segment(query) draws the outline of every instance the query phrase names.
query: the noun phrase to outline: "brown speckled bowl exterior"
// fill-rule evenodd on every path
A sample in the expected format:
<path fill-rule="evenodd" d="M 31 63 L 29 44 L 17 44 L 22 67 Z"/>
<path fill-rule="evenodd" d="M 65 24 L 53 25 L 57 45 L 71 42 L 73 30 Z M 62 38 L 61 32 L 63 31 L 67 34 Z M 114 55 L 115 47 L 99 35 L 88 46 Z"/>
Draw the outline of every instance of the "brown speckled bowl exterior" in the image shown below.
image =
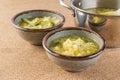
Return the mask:
<path fill-rule="evenodd" d="M 30 10 L 26 11 L 19 13 L 12 18 L 12 23 L 13 25 L 16 29 L 19 35 L 25 40 L 31 43 L 31 44 L 38 45 L 42 45 L 42 40 L 45 35 L 49 32 L 51 31 L 62 27 L 65 21 L 65 19 L 63 15 L 57 12 L 56 12 L 49 10 Z M 20 19 L 25 18 L 40 17 L 44 17 L 42 16 L 51 16 L 56 17 L 61 20 L 61 23 L 60 24 L 55 26 L 55 27 L 44 29 L 31 29 L 23 28 L 19 26 L 18 27 L 18 23 L 22 20 Z"/>
<path fill-rule="evenodd" d="M 83 28 L 75 27 L 68 27 L 64 28 L 58 29 L 49 33 L 44 37 L 43 42 L 43 46 L 46 51 L 49 58 L 50 59 L 58 65 L 62 67 L 65 70 L 74 72 L 81 71 L 85 69 L 89 66 L 96 62 L 99 58 L 101 54 L 105 48 L 105 42 L 103 38 L 98 34 L 94 32 Z M 62 55 L 55 52 L 50 49 L 49 46 L 50 42 L 55 39 L 63 36 L 67 36 L 65 35 L 77 35 L 82 36 L 80 35 L 88 37 L 96 41 L 100 47 L 100 49 L 95 53 L 90 55 L 78 57 L 74 57 Z"/>

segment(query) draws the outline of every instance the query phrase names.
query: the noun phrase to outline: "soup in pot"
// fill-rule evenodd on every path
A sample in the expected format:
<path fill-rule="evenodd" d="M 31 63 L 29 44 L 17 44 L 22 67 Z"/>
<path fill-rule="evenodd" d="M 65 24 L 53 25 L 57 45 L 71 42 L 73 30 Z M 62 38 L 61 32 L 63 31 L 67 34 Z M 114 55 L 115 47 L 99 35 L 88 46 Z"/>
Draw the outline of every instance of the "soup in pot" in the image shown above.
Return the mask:
<path fill-rule="evenodd" d="M 115 16 L 120 15 L 120 10 L 118 9 L 106 8 L 90 8 L 85 10 L 88 11 L 88 12 L 97 14 L 104 15 Z"/>

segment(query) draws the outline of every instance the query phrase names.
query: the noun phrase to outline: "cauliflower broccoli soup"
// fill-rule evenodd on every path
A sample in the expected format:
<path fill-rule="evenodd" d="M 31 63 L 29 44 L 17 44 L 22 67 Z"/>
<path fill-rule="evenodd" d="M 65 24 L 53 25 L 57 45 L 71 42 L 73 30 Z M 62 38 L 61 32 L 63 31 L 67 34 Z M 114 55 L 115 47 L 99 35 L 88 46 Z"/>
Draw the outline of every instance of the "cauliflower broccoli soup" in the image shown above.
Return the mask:
<path fill-rule="evenodd" d="M 42 17 L 28 18 L 22 19 L 21 22 L 18 23 L 18 25 L 24 28 L 35 29 L 42 29 L 51 28 L 55 26 L 60 24 L 60 20 L 55 17 L 46 16 Z"/>
<path fill-rule="evenodd" d="M 49 48 L 53 51 L 59 54 L 69 56 L 86 56 L 92 54 L 93 54 L 98 51 L 99 47 L 99 46 L 95 41 L 85 37 L 83 37 L 72 35 L 68 35 L 70 36 L 66 36 L 55 39 L 56 40 L 51 41 Z"/>

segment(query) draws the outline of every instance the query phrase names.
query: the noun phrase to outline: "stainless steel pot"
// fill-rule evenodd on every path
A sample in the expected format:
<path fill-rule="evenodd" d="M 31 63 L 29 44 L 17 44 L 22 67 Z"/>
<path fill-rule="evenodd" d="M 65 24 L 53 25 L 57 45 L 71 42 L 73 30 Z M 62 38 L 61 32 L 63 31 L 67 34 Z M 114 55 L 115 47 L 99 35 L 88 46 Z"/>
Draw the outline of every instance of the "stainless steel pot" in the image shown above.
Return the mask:
<path fill-rule="evenodd" d="M 102 7 L 107 8 L 111 8 L 120 9 L 120 0 L 70 0 L 71 5 L 68 5 L 64 3 L 64 0 L 59 0 L 60 5 L 65 6 L 63 7 L 67 8 L 72 11 L 73 15 L 74 19 L 75 17 L 75 22 L 76 26 L 83 27 L 89 28 L 95 31 L 103 36 L 106 41 L 106 46 L 108 47 L 117 48 L 115 47 L 120 47 L 120 16 L 108 16 L 96 14 L 95 13 L 91 13 L 87 11 L 86 10 L 86 9 L 91 8 Z M 93 17 L 97 17 L 95 16 L 102 18 L 103 20 L 104 21 L 98 24 L 93 23 L 92 20 Z"/>

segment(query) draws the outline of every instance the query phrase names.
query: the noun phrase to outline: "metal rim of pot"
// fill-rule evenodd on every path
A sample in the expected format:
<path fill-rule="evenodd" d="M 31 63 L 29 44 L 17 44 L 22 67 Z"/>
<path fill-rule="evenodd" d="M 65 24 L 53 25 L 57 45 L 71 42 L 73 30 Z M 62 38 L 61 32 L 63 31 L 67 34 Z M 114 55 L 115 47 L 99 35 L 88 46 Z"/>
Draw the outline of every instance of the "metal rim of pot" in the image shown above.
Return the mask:
<path fill-rule="evenodd" d="M 120 17 L 120 15 L 113 15 L 115 16 L 111 15 L 104 15 L 95 13 L 89 12 L 83 9 L 79 8 L 73 4 L 75 1 L 76 0 L 70 0 L 71 6 L 65 3 L 64 0 L 59 0 L 60 5 L 61 5 L 73 12 L 72 16 L 73 15 L 74 18 L 76 14 L 75 13 L 75 9 L 84 13 L 85 14 L 97 16 L 106 17 L 111 18 L 116 17 Z M 79 6 L 83 4 L 79 2 L 78 3 Z"/>

